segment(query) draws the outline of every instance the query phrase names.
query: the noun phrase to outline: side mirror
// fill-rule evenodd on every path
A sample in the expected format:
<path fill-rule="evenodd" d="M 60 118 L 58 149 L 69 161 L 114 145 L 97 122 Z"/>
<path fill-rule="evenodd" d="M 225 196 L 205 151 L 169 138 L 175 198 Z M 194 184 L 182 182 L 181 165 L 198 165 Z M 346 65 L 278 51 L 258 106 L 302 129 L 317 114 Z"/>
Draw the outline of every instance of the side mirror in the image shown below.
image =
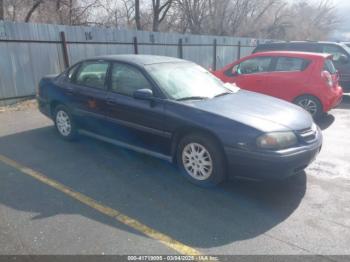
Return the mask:
<path fill-rule="evenodd" d="M 136 90 L 133 94 L 133 96 L 135 99 L 146 100 L 151 100 L 153 97 L 153 91 L 150 89 L 138 89 L 140 90 Z"/>
<path fill-rule="evenodd" d="M 341 54 L 338 59 L 339 62 L 343 64 L 344 64 L 348 63 L 349 59 L 346 55 L 342 54 Z"/>

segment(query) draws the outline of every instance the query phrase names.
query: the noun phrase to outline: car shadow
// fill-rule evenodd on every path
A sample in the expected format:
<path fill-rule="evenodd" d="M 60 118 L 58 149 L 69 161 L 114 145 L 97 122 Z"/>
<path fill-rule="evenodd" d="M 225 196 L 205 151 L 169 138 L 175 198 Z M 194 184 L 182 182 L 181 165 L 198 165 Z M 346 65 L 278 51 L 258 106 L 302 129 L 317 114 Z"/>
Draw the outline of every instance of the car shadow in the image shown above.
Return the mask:
<path fill-rule="evenodd" d="M 256 237 L 268 231 L 288 218 L 300 204 L 305 194 L 307 182 L 306 173 L 278 183 L 262 183 L 234 180 L 212 189 L 199 188 L 186 181 L 172 164 L 87 138 L 82 138 L 74 143 L 65 142 L 58 137 L 52 127 L 45 127 L 3 137 L 0 137 L 0 153 L 36 170 L 76 191 L 84 194 L 107 206 L 115 209 L 187 245 L 203 248 L 222 246 L 233 242 Z M 0 204 L 12 209 L 38 214 L 32 219 L 43 219 L 57 215 L 68 214 L 77 214 L 110 226 L 136 234 L 135 230 L 120 224 L 96 212 L 88 212 L 80 203 L 24 174 L 5 166 L 9 171 L 1 174 L 2 182 L 0 186 Z M 0 167 L 5 165 L 0 162 Z"/>
<path fill-rule="evenodd" d="M 324 130 L 328 128 L 334 123 L 335 119 L 335 118 L 332 114 L 328 114 L 328 113 L 326 114 L 321 118 L 316 121 L 315 121 L 317 125 L 322 129 L 320 130 Z"/>

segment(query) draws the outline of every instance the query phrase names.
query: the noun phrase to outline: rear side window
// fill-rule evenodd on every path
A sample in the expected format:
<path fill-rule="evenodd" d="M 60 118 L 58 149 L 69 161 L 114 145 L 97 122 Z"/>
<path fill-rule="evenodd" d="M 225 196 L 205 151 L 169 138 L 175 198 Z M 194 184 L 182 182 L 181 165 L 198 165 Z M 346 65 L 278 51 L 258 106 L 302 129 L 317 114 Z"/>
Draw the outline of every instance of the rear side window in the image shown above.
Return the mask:
<path fill-rule="evenodd" d="M 328 53 L 333 55 L 333 61 L 337 62 L 340 58 L 341 55 L 346 55 L 345 51 L 341 48 L 339 46 L 333 45 L 324 45 L 323 48 L 323 53 Z"/>
<path fill-rule="evenodd" d="M 299 58 L 285 57 L 279 57 L 277 60 L 275 70 L 273 71 L 282 72 L 301 71 L 305 70 L 309 64 L 309 61 L 304 59 Z"/>
<path fill-rule="evenodd" d="M 325 62 L 323 70 L 326 71 L 327 71 L 331 74 L 335 74 L 337 71 L 333 63 L 330 59 L 326 59 Z"/>
<path fill-rule="evenodd" d="M 101 89 L 105 89 L 105 82 L 108 68 L 109 64 L 108 62 L 84 62 L 81 67 L 80 67 L 78 72 L 75 77 L 74 83 L 85 86 L 90 87 Z"/>

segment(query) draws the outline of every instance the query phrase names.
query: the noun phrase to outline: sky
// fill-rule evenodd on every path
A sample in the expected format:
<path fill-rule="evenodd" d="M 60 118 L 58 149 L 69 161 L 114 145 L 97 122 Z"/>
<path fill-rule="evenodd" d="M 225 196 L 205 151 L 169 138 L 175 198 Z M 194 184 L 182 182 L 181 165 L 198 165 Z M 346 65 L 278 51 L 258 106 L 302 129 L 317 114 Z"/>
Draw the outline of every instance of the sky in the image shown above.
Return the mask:
<path fill-rule="evenodd" d="M 334 3 L 337 7 L 339 16 L 342 22 L 339 24 L 338 28 L 332 37 L 333 39 L 331 40 L 350 41 L 350 15 L 349 17 L 350 11 L 350 1 L 348 0 L 333 0 Z"/>

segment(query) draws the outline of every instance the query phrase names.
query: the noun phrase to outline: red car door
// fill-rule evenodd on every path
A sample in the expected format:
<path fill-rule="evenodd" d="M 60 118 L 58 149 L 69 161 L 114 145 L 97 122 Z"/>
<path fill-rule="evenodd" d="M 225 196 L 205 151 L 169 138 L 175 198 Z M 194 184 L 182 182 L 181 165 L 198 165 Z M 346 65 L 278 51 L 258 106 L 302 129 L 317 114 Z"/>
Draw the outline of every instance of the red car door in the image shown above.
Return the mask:
<path fill-rule="evenodd" d="M 293 101 L 294 98 L 303 93 L 304 88 L 306 84 L 307 85 L 310 74 L 306 72 L 306 70 L 310 62 L 310 61 L 301 58 L 293 57 L 276 57 L 274 63 L 274 67 L 270 73 L 266 75 L 266 86 L 264 90 L 265 94 L 289 101 Z"/>
<path fill-rule="evenodd" d="M 263 91 L 266 87 L 267 82 L 266 75 L 270 72 L 272 57 L 263 56 L 259 57 L 256 57 L 242 61 L 241 63 L 237 64 L 231 69 L 228 69 L 233 72 L 225 71 L 223 81 L 226 82 L 234 83 L 241 88 L 244 89 L 256 92 L 265 93 Z"/>

